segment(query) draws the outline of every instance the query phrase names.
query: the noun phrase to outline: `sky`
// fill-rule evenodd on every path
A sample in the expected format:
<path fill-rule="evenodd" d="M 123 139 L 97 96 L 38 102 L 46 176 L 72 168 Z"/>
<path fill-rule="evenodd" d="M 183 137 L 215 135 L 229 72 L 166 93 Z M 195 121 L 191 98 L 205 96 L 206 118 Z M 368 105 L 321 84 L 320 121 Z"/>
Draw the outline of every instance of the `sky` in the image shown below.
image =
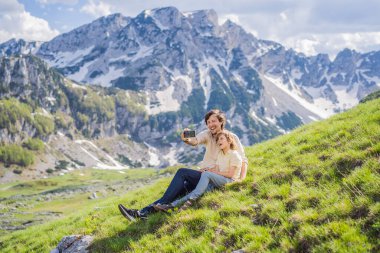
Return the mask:
<path fill-rule="evenodd" d="M 208 9 L 213 9 L 217 12 L 220 24 L 229 19 L 238 24 L 258 38 L 270 40 L 280 43 L 287 48 L 292 48 L 307 55 L 315 55 L 319 53 L 327 53 L 333 59 L 339 51 L 345 48 L 350 48 L 362 53 L 380 49 L 380 0 L 374 0 L 174 0 L 36 0 L 0 0 L 0 44 L 12 38 L 22 38 L 26 40 L 48 41 L 58 35 L 69 31 L 103 16 L 115 13 L 121 13 L 126 16 L 135 17 L 144 10 L 170 6 L 176 7 L 179 11 L 184 12 Z"/>

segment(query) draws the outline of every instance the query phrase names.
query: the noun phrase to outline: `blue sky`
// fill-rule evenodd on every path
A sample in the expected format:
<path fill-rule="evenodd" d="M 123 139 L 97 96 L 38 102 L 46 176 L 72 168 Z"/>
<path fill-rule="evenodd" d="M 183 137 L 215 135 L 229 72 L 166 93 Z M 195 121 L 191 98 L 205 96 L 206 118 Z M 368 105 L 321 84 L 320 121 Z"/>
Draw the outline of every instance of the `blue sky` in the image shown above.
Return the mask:
<path fill-rule="evenodd" d="M 43 41 L 49 40 L 58 35 L 90 22 L 99 17 L 113 13 L 119 12 L 126 16 L 134 17 L 144 10 L 169 6 L 174 6 L 182 12 L 204 9 L 214 9 L 218 14 L 220 24 L 228 18 L 241 25 L 247 31 L 262 39 L 273 40 L 308 55 L 314 55 L 318 53 L 327 53 L 333 57 L 342 49 L 346 47 L 362 52 L 380 50 L 380 21 L 378 17 L 380 9 L 380 1 L 376 0 L 230 0 L 144 0 L 39 0 L 0 0 L 0 44 L 12 38 L 20 38 Z"/>

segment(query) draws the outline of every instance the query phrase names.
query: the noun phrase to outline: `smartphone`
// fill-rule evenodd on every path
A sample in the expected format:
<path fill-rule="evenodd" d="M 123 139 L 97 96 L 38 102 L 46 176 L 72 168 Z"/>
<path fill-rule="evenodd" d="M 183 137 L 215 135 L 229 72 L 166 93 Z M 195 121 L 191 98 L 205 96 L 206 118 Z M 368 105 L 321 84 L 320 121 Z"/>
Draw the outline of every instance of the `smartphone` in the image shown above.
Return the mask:
<path fill-rule="evenodd" d="M 184 131 L 184 138 L 196 137 L 195 136 L 195 130 L 186 130 L 188 131 Z"/>

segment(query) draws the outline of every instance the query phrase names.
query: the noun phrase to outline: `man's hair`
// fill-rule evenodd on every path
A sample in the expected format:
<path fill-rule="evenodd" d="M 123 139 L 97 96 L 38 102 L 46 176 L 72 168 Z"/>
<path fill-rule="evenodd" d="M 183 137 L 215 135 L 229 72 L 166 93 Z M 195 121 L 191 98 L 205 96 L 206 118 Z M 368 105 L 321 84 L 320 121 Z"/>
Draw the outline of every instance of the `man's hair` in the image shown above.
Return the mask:
<path fill-rule="evenodd" d="M 230 149 L 235 150 L 237 149 L 237 145 L 233 136 L 232 137 L 232 133 L 226 130 L 223 130 L 217 134 L 216 136 L 216 140 L 217 142 L 221 135 L 224 135 L 229 143 L 230 143 Z"/>
<path fill-rule="evenodd" d="M 204 118 L 206 125 L 209 118 L 213 115 L 215 115 L 219 121 L 220 122 L 222 123 L 221 128 L 223 130 L 225 126 L 226 122 L 226 117 L 223 111 L 222 111 L 218 109 L 213 109 L 206 113 L 205 117 Z"/>

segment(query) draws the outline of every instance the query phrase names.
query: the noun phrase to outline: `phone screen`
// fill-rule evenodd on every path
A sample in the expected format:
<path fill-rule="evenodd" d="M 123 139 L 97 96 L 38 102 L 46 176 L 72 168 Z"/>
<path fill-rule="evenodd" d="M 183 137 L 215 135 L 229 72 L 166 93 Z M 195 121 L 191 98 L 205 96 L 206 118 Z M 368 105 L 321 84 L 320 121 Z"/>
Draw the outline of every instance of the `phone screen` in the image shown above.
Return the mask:
<path fill-rule="evenodd" d="M 194 130 L 190 130 L 188 131 L 184 131 L 184 137 L 186 138 L 195 137 L 195 131 Z"/>

